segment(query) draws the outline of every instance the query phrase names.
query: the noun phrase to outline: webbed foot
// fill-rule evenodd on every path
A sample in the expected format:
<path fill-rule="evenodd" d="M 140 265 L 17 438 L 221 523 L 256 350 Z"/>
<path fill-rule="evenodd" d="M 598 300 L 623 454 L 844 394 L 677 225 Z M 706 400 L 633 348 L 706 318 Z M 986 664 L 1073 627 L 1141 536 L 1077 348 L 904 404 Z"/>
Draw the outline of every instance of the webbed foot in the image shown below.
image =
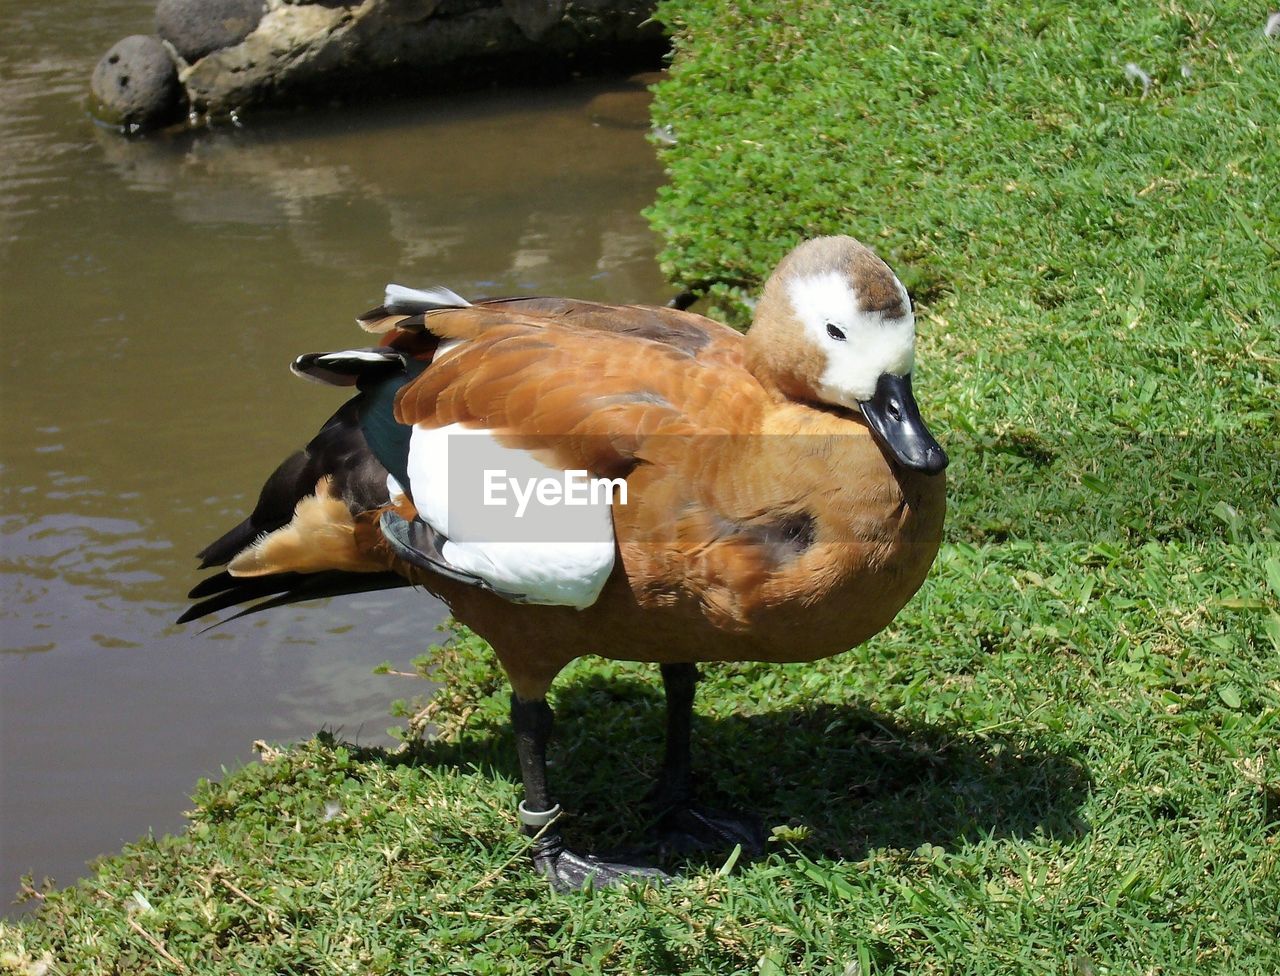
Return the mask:
<path fill-rule="evenodd" d="M 762 823 L 750 815 L 724 813 L 692 804 L 683 804 L 670 808 L 657 822 L 658 841 L 664 849 L 683 854 L 705 851 L 728 850 L 739 844 L 747 856 L 760 856 L 764 851 L 766 839 Z"/>
<path fill-rule="evenodd" d="M 579 854 L 569 849 L 558 833 L 537 839 L 533 846 L 533 861 L 539 872 L 548 879 L 554 889 L 562 892 L 619 885 L 633 882 L 646 883 L 659 883 L 669 879 L 669 875 L 654 867 L 606 861 L 592 856 Z"/>

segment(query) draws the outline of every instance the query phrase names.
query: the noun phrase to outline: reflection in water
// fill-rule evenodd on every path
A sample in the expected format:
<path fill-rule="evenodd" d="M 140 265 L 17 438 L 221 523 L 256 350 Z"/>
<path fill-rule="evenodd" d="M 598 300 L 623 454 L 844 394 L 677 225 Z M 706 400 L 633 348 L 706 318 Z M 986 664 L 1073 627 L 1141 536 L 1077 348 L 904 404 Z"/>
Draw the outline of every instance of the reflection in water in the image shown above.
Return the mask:
<path fill-rule="evenodd" d="M 466 296 L 543 292 L 622 301 L 663 301 L 667 294 L 653 261 L 654 241 L 640 215 L 661 176 L 641 129 L 592 122 L 620 86 L 464 97 L 446 103 L 405 103 L 338 116 L 298 115 L 262 127 L 131 142 L 92 129 L 77 100 L 99 51 L 121 34 L 148 28 L 151 0 L 106 0 L 87 17 L 69 0 L 34 7 L 0 58 L 7 91 L 0 113 L 0 315 L 4 328 L 0 487 L 0 899 L 26 870 L 70 882 L 86 859 L 152 829 L 174 830 L 194 779 L 249 758 L 252 740 L 300 738 L 324 726 L 380 741 L 390 699 L 414 693 L 402 680 L 370 673 L 379 661 L 405 662 L 435 640 L 444 608 L 417 592 L 371 594 L 249 618 L 207 633 L 171 625 L 196 574 L 190 554 L 241 517 L 272 465 L 303 442 L 341 401 L 343 393 L 297 382 L 286 371 L 294 355 L 358 340 L 352 317 L 379 301 L 383 283 L 447 284 Z M 25 52 L 54 49 L 60 54 L 33 62 Z"/>
<path fill-rule="evenodd" d="M 232 131 L 185 137 L 170 143 L 127 141 L 99 131 L 101 153 L 133 190 L 154 193 L 168 200 L 179 220 L 192 225 L 287 228 L 290 243 L 309 264 L 344 274 L 355 263 L 469 281 L 481 290 L 519 291 L 547 285 L 533 270 L 549 264 L 561 267 L 550 274 L 569 283 L 585 269 L 611 272 L 610 293 L 617 296 L 655 287 L 652 234 L 639 212 L 652 198 L 657 167 L 617 148 L 624 141 L 648 154 L 640 132 L 591 123 L 591 92 L 541 91 L 515 101 L 463 95 L 448 105 L 397 106 L 344 131 L 317 131 L 314 120 L 276 126 L 269 131 Z"/>

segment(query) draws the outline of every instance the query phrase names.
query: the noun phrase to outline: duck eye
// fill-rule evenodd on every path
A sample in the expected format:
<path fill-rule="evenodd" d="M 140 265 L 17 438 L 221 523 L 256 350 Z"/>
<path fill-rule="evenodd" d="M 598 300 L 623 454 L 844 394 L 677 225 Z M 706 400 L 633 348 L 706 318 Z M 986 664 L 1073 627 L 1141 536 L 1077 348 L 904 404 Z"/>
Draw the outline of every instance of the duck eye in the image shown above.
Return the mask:
<path fill-rule="evenodd" d="M 832 338 L 839 341 L 846 341 L 846 335 L 844 331 L 831 323 L 827 323 L 826 327 L 828 335 Z"/>

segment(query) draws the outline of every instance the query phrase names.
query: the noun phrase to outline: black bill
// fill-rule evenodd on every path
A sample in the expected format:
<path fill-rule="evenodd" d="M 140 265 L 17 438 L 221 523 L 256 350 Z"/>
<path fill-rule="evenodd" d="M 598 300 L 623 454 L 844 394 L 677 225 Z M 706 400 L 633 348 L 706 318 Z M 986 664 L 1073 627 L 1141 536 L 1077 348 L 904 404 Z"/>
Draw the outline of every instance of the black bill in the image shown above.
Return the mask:
<path fill-rule="evenodd" d="M 948 463 L 947 455 L 925 426 L 913 395 L 910 374 L 900 376 L 884 373 L 878 378 L 875 392 L 871 399 L 859 402 L 860 408 L 878 442 L 903 466 L 935 475 L 945 469 Z"/>

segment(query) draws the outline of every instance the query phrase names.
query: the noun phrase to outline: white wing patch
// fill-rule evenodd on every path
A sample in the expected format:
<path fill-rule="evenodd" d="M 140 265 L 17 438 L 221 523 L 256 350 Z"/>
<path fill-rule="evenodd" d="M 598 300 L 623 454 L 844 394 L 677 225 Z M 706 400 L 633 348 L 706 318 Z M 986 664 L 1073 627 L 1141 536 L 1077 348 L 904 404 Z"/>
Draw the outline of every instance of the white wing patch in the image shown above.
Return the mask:
<path fill-rule="evenodd" d="M 435 308 L 457 308 L 468 307 L 472 304 L 445 286 L 436 286 L 426 289 L 416 289 L 392 283 L 386 286 L 384 297 L 384 305 L 389 308 L 420 311 Z"/>
<path fill-rule="evenodd" d="M 384 351 L 364 349 L 354 349 L 342 351 L 326 353 L 319 356 L 316 361 L 326 363 L 341 363 L 351 361 L 384 363 L 395 357 L 390 356 Z"/>
<path fill-rule="evenodd" d="M 526 602 L 584 608 L 594 603 L 612 571 L 615 552 L 611 502 L 602 492 L 586 503 L 571 501 L 566 472 L 546 465 L 528 452 L 500 445 L 490 431 L 455 424 L 433 429 L 413 428 L 407 466 L 410 490 L 420 517 L 449 540 L 441 549 L 449 565 L 485 580 L 497 590 L 520 594 Z"/>

